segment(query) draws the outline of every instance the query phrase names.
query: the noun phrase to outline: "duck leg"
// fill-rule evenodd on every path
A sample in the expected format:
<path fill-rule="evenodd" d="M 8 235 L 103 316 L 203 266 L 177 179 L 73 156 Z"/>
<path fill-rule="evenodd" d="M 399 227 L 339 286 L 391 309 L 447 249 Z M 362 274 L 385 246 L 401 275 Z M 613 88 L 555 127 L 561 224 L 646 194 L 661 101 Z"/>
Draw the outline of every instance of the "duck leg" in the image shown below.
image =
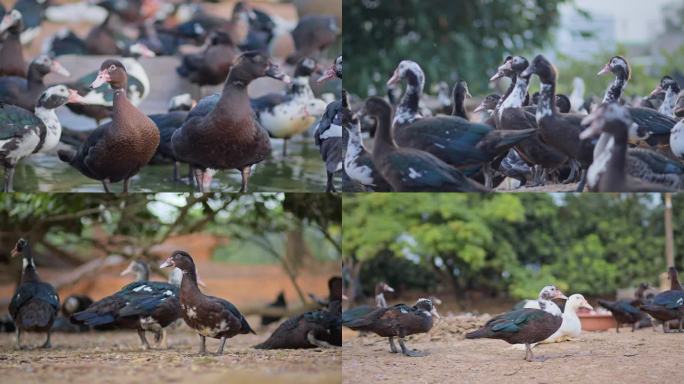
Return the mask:
<path fill-rule="evenodd" d="M 195 181 L 199 192 L 204 193 L 204 184 L 203 186 L 204 171 L 201 169 L 197 168 L 193 168 L 194 176 Z"/>
<path fill-rule="evenodd" d="M 223 350 L 227 340 L 227 336 L 226 338 L 225 336 L 221 338 L 221 343 L 216 353 L 216 355 L 221 355 L 223 354 Z"/>
<path fill-rule="evenodd" d="M 21 345 L 21 341 L 20 343 L 21 337 L 21 329 L 17 327 L 16 332 L 16 347 L 19 349 L 23 349 L 23 347 Z"/>
<path fill-rule="evenodd" d="M 288 138 L 284 138 L 283 141 L 283 148 L 282 153 L 283 157 L 286 157 L 287 155 L 287 148 Z"/>
<path fill-rule="evenodd" d="M 530 344 L 526 343 L 525 346 L 526 352 L 524 360 L 529 361 L 533 361 L 533 354 Z"/>
<path fill-rule="evenodd" d="M 241 169 L 242 181 L 241 189 L 240 190 L 241 193 L 246 193 L 247 191 L 248 186 L 249 178 L 251 175 L 251 166 L 246 166 Z"/>
<path fill-rule="evenodd" d="M 125 178 L 123 182 L 123 193 L 128 193 L 129 191 L 130 182 L 130 178 Z"/>
<path fill-rule="evenodd" d="M 103 187 L 106 193 L 112 193 L 110 189 L 109 184 L 110 183 L 109 179 L 103 179 L 102 182 Z"/>
<path fill-rule="evenodd" d="M 167 338 L 167 334 L 166 329 L 162 328 L 160 331 L 155 333 L 155 341 L 157 345 L 157 348 L 166 349 L 168 349 Z"/>
<path fill-rule="evenodd" d="M 51 340 L 50 342 L 51 336 L 51 331 L 50 329 L 47 333 L 47 337 L 45 343 L 40 347 L 43 348 L 47 348 L 45 349 L 51 348 Z"/>
<path fill-rule="evenodd" d="M 426 354 L 422 352 L 408 349 L 405 345 L 403 337 L 399 337 L 399 343 L 402 350 L 402 352 L 405 356 L 412 357 L 421 357 L 426 356 Z"/>
<path fill-rule="evenodd" d="M 394 342 L 394 337 L 389 337 L 388 340 L 389 338 L 390 349 L 391 353 L 398 353 L 398 351 Z"/>
<path fill-rule="evenodd" d="M 587 170 L 583 168 L 581 170 L 580 176 L 580 180 L 576 190 L 578 192 L 583 192 L 586 184 L 586 178 Z"/>
<path fill-rule="evenodd" d="M 141 329 L 138 329 L 138 334 L 141 341 L 141 348 L 144 350 L 146 350 L 150 348 L 150 346 L 147 340 L 145 335 L 145 331 Z"/>
<path fill-rule="evenodd" d="M 206 350 L 206 337 L 201 335 L 200 336 L 200 340 L 201 340 L 199 353 L 200 355 L 204 355 L 207 353 Z"/>
<path fill-rule="evenodd" d="M 570 169 L 570 173 L 566 179 L 562 181 L 562 184 L 568 184 L 573 182 L 576 178 L 576 176 L 578 165 L 574 159 L 570 159 L 569 161 Z"/>
<path fill-rule="evenodd" d="M 314 331 L 309 331 L 307 334 L 307 339 L 311 344 L 316 346 L 320 348 L 330 348 L 333 346 L 328 343 L 324 341 L 316 339 L 314 333 Z"/>
<path fill-rule="evenodd" d="M 336 192 L 333 181 L 333 178 L 334 174 L 329 172 L 327 172 L 327 176 L 326 193 L 332 193 Z"/>
<path fill-rule="evenodd" d="M 491 189 L 493 185 L 493 173 L 491 167 L 489 163 L 485 163 L 482 168 L 482 172 L 484 177 L 485 185 L 486 188 Z"/>
<path fill-rule="evenodd" d="M 15 171 L 15 167 L 12 165 L 8 166 L 5 166 L 5 176 L 3 192 L 12 192 L 13 190 L 13 180 Z"/>
<path fill-rule="evenodd" d="M 618 321 L 616 324 L 616 333 L 619 333 L 620 331 L 621 324 Z"/>

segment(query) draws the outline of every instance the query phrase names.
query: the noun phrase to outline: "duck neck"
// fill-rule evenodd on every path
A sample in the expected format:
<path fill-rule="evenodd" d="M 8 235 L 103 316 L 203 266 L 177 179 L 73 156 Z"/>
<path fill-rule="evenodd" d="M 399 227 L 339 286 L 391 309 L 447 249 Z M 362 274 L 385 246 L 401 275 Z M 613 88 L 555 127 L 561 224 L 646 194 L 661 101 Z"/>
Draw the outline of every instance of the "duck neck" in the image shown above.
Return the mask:
<path fill-rule="evenodd" d="M 627 83 L 627 78 L 622 74 L 618 74 L 615 78 L 613 82 L 607 89 L 604 96 L 602 103 L 618 102 L 621 96 L 623 90 Z"/>
<path fill-rule="evenodd" d="M 242 115 L 237 116 L 236 111 L 247 111 L 244 113 L 252 113 L 249 96 L 247 92 L 247 88 L 250 82 L 240 79 L 236 76 L 233 75 L 233 70 L 229 74 L 216 107 L 212 112 L 219 114 L 223 117 L 231 120 L 235 119 L 239 119 L 243 117 Z"/>
<path fill-rule="evenodd" d="M 360 153 L 362 152 L 363 148 L 363 142 L 358 129 L 358 123 L 353 125 L 353 122 L 348 131 L 348 140 L 346 144 L 345 162 L 345 166 L 355 160 Z"/>
<path fill-rule="evenodd" d="M 300 76 L 294 78 L 292 85 L 291 92 L 292 96 L 297 99 L 313 99 L 314 95 L 309 82 L 309 76 Z"/>
<path fill-rule="evenodd" d="M 501 105 L 499 109 L 501 111 L 510 108 L 522 108 L 528 88 L 529 80 L 521 77 L 516 79 L 515 84 L 513 89 L 508 96 Z"/>
<path fill-rule="evenodd" d="M 672 274 L 671 275 L 671 283 L 670 290 L 682 290 L 682 287 L 679 282 L 678 279 L 676 271 Z"/>
<path fill-rule="evenodd" d="M 513 74 L 511 77 L 511 82 L 508 87 L 506 91 L 499 100 L 496 105 L 495 110 L 499 109 L 503 104 L 508 97 L 510 96 L 514 89 L 517 82 L 517 74 Z"/>
<path fill-rule="evenodd" d="M 420 98 L 422 94 L 424 85 L 424 81 L 421 81 L 418 76 L 416 76 L 409 72 L 410 76 L 407 76 L 407 88 L 397 108 L 394 119 L 393 124 L 397 125 L 409 123 L 421 117 L 418 111 Z"/>
<path fill-rule="evenodd" d="M 556 94 L 555 89 L 556 86 L 554 78 L 552 82 L 542 82 L 541 85 L 539 103 L 536 110 L 536 119 L 538 120 L 544 117 L 555 115 L 557 114 L 557 110 L 555 104 L 555 98 Z"/>
<path fill-rule="evenodd" d="M 387 307 L 387 303 L 383 292 L 381 292 L 375 296 L 375 298 L 376 306 L 380 308 L 385 308 Z"/>
<path fill-rule="evenodd" d="M 29 244 L 26 244 L 22 251 L 22 260 L 23 264 L 22 271 L 21 283 L 39 281 L 39 279 L 34 262 Z"/>
<path fill-rule="evenodd" d="M 43 78 L 45 75 L 38 70 L 35 65 L 31 65 L 28 70 L 27 77 L 27 82 L 28 90 L 30 91 L 34 89 L 43 89 L 44 85 Z"/>
<path fill-rule="evenodd" d="M 55 112 L 55 109 L 50 109 L 36 105 L 34 114 L 42 121 L 46 128 L 46 133 L 44 142 L 41 147 L 36 148 L 36 152 L 46 152 L 51 150 L 57 146 L 61 137 L 62 129 L 61 124 Z"/>
<path fill-rule="evenodd" d="M 678 96 L 672 89 L 668 87 L 665 93 L 665 96 L 663 102 L 659 108 L 658 112 L 667 116 L 674 117 L 674 109 L 676 101 Z"/>
<path fill-rule="evenodd" d="M 597 190 L 601 185 L 606 189 L 614 189 L 619 188 L 625 184 L 625 176 L 624 172 L 626 161 L 627 139 L 627 133 L 625 129 L 625 133 L 617 135 L 605 132 L 600 135 L 598 140 L 594 149 L 594 160 L 589 168 L 587 172 L 587 182 L 592 189 Z"/>
<path fill-rule="evenodd" d="M 196 270 L 193 264 L 191 270 L 182 270 L 182 278 L 180 287 L 181 295 L 183 296 L 201 294 L 198 286 L 197 279 Z"/>
<path fill-rule="evenodd" d="M 373 156 L 385 153 L 389 149 L 395 148 L 396 146 L 393 140 L 390 126 L 391 112 L 389 108 L 383 107 L 382 110 L 378 111 L 376 115 L 377 122 L 376 135 L 374 141 L 373 152 Z"/>
<path fill-rule="evenodd" d="M 467 119 L 467 116 L 464 104 L 465 98 L 465 94 L 462 93 L 464 92 L 457 92 L 454 98 L 454 103 L 452 112 L 452 116 L 458 116 Z"/>
<path fill-rule="evenodd" d="M 148 268 L 145 264 L 143 267 L 137 270 L 136 271 L 136 282 L 145 282 L 149 281 L 149 270 Z"/>

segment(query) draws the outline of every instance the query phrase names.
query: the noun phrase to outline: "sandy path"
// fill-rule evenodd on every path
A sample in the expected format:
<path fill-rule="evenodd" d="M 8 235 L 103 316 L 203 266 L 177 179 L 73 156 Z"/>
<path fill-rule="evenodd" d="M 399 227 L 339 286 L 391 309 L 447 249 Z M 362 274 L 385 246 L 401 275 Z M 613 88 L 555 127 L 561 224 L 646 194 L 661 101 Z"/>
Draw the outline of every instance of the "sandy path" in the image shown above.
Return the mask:
<path fill-rule="evenodd" d="M 343 347 L 343 383 L 371 382 L 376 383 L 507 383 L 639 383 L 684 382 L 684 371 L 680 369 L 684 350 L 684 334 L 664 334 L 648 328 L 640 330 L 635 333 L 627 332 L 616 334 L 614 330 L 606 332 L 583 333 L 577 341 L 538 346 L 535 350 L 536 356 L 544 356 L 546 361 L 528 363 L 523 360 L 524 351 L 514 349 L 508 344 L 499 340 L 465 340 L 460 332 L 454 332 L 453 327 L 447 331 L 438 324 L 429 334 L 412 337 L 407 343 L 409 347 L 430 353 L 426 358 L 408 358 L 389 353 L 388 341 L 373 335 L 359 337 L 353 332 L 346 332 Z"/>
<path fill-rule="evenodd" d="M 262 332 L 258 335 L 240 335 L 228 340 L 223 356 L 198 356 L 199 338 L 188 330 L 177 330 L 169 334 L 170 350 L 140 351 L 137 333 L 129 331 L 104 332 L 77 334 L 54 334 L 52 340 L 53 346 L 51 350 L 33 349 L 20 351 L 14 348 L 14 334 L 0 333 L 0 383 L 69 383 L 110 383 L 115 384 L 138 383 L 238 383 L 324 383 L 341 383 L 341 349 L 281 350 L 268 351 L 252 349 L 251 346 L 263 341 L 270 332 Z M 26 338 L 24 342 L 34 346 L 44 341 L 44 336 L 36 334 Z M 208 339 L 207 344 L 208 351 L 215 351 L 218 346 L 218 340 Z"/>

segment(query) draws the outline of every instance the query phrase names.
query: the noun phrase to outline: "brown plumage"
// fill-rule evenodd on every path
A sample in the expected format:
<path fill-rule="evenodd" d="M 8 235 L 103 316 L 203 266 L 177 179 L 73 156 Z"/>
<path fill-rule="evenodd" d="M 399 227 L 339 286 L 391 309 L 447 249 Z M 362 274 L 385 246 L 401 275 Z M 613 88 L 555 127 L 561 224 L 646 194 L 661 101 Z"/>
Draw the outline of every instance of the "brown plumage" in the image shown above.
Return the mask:
<path fill-rule="evenodd" d="M 142 167 L 147 164 L 155 153 L 159 144 L 160 136 L 158 129 L 152 120 L 131 104 L 126 95 L 127 77 L 126 71 L 122 63 L 116 60 L 106 60 L 101 66 L 100 73 L 92 86 L 98 86 L 104 82 L 108 82 L 114 91 L 114 99 L 112 121 L 97 128 L 79 148 L 77 153 L 63 150 L 58 151 L 61 160 L 69 163 L 87 177 L 102 181 L 105 191 L 110 192 L 108 183 L 122 181 L 124 185 L 123 191 L 128 192 L 130 178 L 139 172 Z"/>
<path fill-rule="evenodd" d="M 0 23 L 0 34 L 6 33 L 6 37 L 0 46 L 0 76 L 16 76 L 24 78 L 27 76 L 27 64 L 24 58 L 20 39 L 20 35 L 23 28 L 22 14 L 16 10 L 12 10 L 3 17 Z"/>
<path fill-rule="evenodd" d="M 186 78 L 191 82 L 201 86 L 206 85 L 214 85 L 222 83 L 225 81 L 230 69 L 240 52 L 227 32 L 221 31 L 217 31 L 209 38 L 210 44 L 201 52 L 190 54 L 183 56 L 181 65 L 176 69 L 179 75 Z"/>

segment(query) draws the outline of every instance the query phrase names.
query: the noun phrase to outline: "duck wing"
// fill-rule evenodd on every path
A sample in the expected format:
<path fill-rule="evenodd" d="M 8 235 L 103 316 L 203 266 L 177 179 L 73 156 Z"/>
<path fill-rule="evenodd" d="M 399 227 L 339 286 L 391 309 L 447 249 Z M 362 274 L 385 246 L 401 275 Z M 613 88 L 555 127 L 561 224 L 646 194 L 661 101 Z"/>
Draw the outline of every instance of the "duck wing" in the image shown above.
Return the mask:
<path fill-rule="evenodd" d="M 42 282 L 27 282 L 20 285 L 12 297 L 9 307 L 9 313 L 15 320 L 19 311 L 22 307 L 31 301 L 36 299 L 44 302 L 54 309 L 55 313 L 59 308 L 59 298 L 55 289 L 49 284 Z"/>
<path fill-rule="evenodd" d="M 641 127 L 645 127 L 653 134 L 659 135 L 668 134 L 677 122 L 674 118 L 667 116 L 649 108 L 632 107 L 627 110 L 629 110 L 632 120 Z"/>
<path fill-rule="evenodd" d="M 47 130 L 43 122 L 31 112 L 23 108 L 12 105 L 0 103 L 0 140 L 9 140 L 22 137 L 29 132 L 37 128 L 38 130 L 40 141 L 38 145 L 34 150 L 34 153 L 40 150 L 44 142 Z M 1 145 L 5 143 L 0 143 L 0 155 L 5 151 Z"/>

